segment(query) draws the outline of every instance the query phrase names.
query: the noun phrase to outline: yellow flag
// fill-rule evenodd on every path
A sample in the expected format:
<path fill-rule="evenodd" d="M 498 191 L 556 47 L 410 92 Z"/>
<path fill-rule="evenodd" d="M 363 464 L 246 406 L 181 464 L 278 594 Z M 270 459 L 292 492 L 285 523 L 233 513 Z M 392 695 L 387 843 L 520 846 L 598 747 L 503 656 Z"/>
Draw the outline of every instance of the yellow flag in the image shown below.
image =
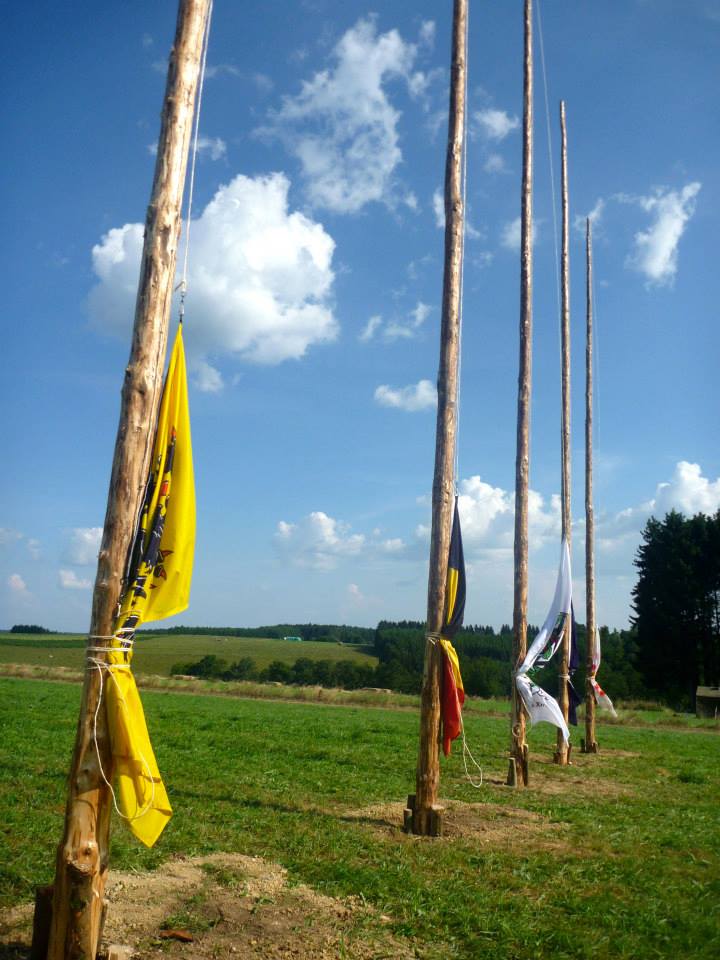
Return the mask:
<path fill-rule="evenodd" d="M 141 623 L 171 616 L 188 607 L 195 537 L 195 499 L 185 361 L 181 327 L 179 328 L 171 356 L 162 396 L 149 476 L 139 522 L 127 569 L 127 584 L 113 632 L 112 651 L 108 655 L 108 675 L 105 685 L 107 714 L 116 788 L 115 798 L 120 812 L 134 834 L 149 847 L 153 845 L 171 817 L 172 812 L 150 741 L 138 690 L 130 668 L 134 633 Z"/>

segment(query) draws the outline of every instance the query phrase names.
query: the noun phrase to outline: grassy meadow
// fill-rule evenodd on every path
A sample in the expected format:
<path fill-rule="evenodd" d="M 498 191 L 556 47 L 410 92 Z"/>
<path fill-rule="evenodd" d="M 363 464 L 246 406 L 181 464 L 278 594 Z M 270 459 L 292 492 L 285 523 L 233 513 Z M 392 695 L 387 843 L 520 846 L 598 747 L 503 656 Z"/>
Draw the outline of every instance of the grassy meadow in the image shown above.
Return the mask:
<path fill-rule="evenodd" d="M 262 638 L 156 635 L 140 633 L 136 639 L 133 662 L 134 672 L 138 675 L 169 676 L 171 668 L 178 663 L 194 662 L 207 655 L 214 655 L 231 663 L 249 656 L 261 670 L 276 659 L 292 665 L 300 656 L 316 660 L 348 660 L 375 665 L 377 659 L 353 645 L 325 642 L 305 641 L 301 642 Z M 84 652 L 87 636 L 62 634 L 16 634 L 4 632 L 0 634 L 0 665 L 9 663 L 82 669 L 84 665 Z"/>
<path fill-rule="evenodd" d="M 437 840 L 407 837 L 396 826 L 406 794 L 413 790 L 418 722 L 414 711 L 247 700 L 145 690 L 143 698 L 154 746 L 176 813 L 154 850 L 142 849 L 116 819 L 113 827 L 111 869 L 138 870 L 153 868 L 169 857 L 221 851 L 261 856 L 286 867 L 292 880 L 334 897 L 358 896 L 422 958 L 586 958 L 717 957 L 720 949 L 720 833 L 717 729 L 673 728 L 637 717 L 634 725 L 600 726 L 600 756 L 575 755 L 573 767 L 561 769 L 551 763 L 555 732 L 545 724 L 530 732 L 532 786 L 523 792 L 506 789 L 507 719 L 472 707 L 466 718 L 467 737 L 484 770 L 484 784 L 476 790 L 465 779 L 460 748 L 442 763 L 442 798 L 464 828 Z M 51 881 L 54 850 L 61 833 L 67 774 L 79 703 L 78 685 L 0 678 L 0 907 L 32 899 L 34 886 Z"/>

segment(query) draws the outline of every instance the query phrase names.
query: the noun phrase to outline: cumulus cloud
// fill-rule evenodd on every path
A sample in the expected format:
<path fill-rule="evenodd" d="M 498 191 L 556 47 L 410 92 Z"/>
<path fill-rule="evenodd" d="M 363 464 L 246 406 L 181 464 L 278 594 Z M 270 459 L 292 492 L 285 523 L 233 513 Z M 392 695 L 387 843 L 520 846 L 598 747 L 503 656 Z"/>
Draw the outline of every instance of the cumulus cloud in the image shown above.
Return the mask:
<path fill-rule="evenodd" d="M 23 534 L 13 529 L 5 528 L 0 528 L 0 545 L 8 545 L 16 542 L 22 538 Z"/>
<path fill-rule="evenodd" d="M 406 555 L 407 545 L 401 538 L 384 538 L 381 529 L 375 529 L 369 534 L 353 533 L 350 525 L 321 511 L 314 511 L 297 522 L 279 521 L 274 538 L 276 550 L 291 565 L 323 571 L 333 570 L 344 560 L 356 561 L 361 557 L 382 562 L 388 559 L 394 560 Z"/>
<path fill-rule="evenodd" d="M 356 556 L 363 548 L 366 538 L 361 534 L 351 534 L 349 525 L 343 523 L 320 511 L 314 511 L 297 523 L 279 522 L 276 530 L 275 541 L 277 548 L 293 565 L 321 570 L 332 570 L 341 559 Z"/>
<path fill-rule="evenodd" d="M 494 153 L 490 153 L 486 158 L 483 167 L 485 171 L 492 174 L 504 172 L 506 168 L 504 159 L 500 154 Z"/>
<path fill-rule="evenodd" d="M 633 249 L 626 261 L 627 265 L 645 275 L 649 286 L 672 284 L 677 271 L 679 243 L 688 222 L 695 212 L 696 199 L 701 187 L 700 182 L 692 182 L 678 191 L 663 188 L 656 190 L 653 196 L 633 198 L 623 197 L 619 199 L 638 204 L 651 215 L 652 221 L 648 229 L 635 234 Z"/>
<path fill-rule="evenodd" d="M 36 560 L 40 558 L 41 554 L 41 545 L 40 541 L 34 538 L 29 538 L 27 541 L 27 548 L 29 553 L 32 558 Z"/>
<path fill-rule="evenodd" d="M 89 589 L 91 586 L 91 580 L 84 578 L 79 578 L 74 570 L 66 569 L 59 569 L 59 584 L 62 589 Z"/>
<path fill-rule="evenodd" d="M 311 345 L 335 340 L 338 328 L 330 303 L 334 275 L 331 266 L 335 243 L 321 225 L 299 212 L 288 212 L 289 180 L 281 173 L 253 178 L 239 176 L 218 191 L 198 219 L 193 221 L 188 288 L 188 316 L 198 320 L 187 324 L 186 343 L 204 389 L 218 389 L 221 383 L 218 372 L 208 366 L 206 355 L 233 353 L 252 363 L 271 364 L 302 357 Z M 132 321 L 143 235 L 141 223 L 111 229 L 93 249 L 93 265 L 98 281 L 87 299 L 93 326 L 125 336 Z"/>
<path fill-rule="evenodd" d="M 6 583 L 15 596 L 24 597 L 30 596 L 26 583 L 20 574 L 15 573 L 10 575 Z"/>
<path fill-rule="evenodd" d="M 504 111 L 490 108 L 474 112 L 474 120 L 483 135 L 490 140 L 501 141 L 507 137 L 510 133 L 519 127 L 519 119 L 515 116 L 511 116 Z"/>
<path fill-rule="evenodd" d="M 200 359 L 194 363 L 194 383 L 201 392 L 214 393 L 220 392 L 224 386 L 222 375 L 206 359 Z"/>
<path fill-rule="evenodd" d="M 399 388 L 394 388 L 387 385 L 381 385 L 376 388 L 374 395 L 376 402 L 382 406 L 403 410 L 407 412 L 416 412 L 436 407 L 437 401 L 437 392 L 435 386 L 428 380 L 422 379 L 417 384 Z"/>
<path fill-rule="evenodd" d="M 598 523 L 598 546 L 604 551 L 615 552 L 625 545 L 639 543 L 640 533 L 651 516 L 661 519 L 672 510 L 677 510 L 687 516 L 702 513 L 710 515 L 720 509 L 720 477 L 713 481 L 703 476 L 700 464 L 679 460 L 670 480 L 658 483 L 654 497 L 634 507 L 629 507 L 613 515 L 601 517 Z"/>
<path fill-rule="evenodd" d="M 395 79 L 404 80 L 412 97 L 423 95 L 429 77 L 413 69 L 418 47 L 403 40 L 396 29 L 378 35 L 374 18 L 360 20 L 342 36 L 332 52 L 333 65 L 304 82 L 298 95 L 285 97 L 280 108 L 270 113 L 269 124 L 257 132 L 265 136 L 278 136 L 299 160 L 308 198 L 315 206 L 341 213 L 354 213 L 371 201 L 391 202 L 393 174 L 402 159 L 398 131 L 399 113 L 387 97 L 387 83 Z M 427 45 L 431 38 L 429 25 L 423 22 L 420 32 L 420 44 Z"/>
<path fill-rule="evenodd" d="M 71 531 L 70 540 L 67 551 L 67 558 L 71 563 L 79 565 L 93 565 L 97 560 L 103 531 L 101 527 L 93 527 L 89 528 L 75 528 Z"/>

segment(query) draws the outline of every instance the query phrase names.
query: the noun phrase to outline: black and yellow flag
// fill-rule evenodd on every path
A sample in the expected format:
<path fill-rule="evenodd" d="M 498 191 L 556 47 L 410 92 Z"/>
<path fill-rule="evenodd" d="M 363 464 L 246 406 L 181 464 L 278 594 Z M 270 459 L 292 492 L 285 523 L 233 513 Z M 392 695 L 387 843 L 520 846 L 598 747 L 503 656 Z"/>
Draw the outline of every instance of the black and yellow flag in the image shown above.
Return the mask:
<path fill-rule="evenodd" d="M 464 557 L 457 498 L 456 496 L 449 552 L 446 591 L 446 604 L 445 623 L 440 641 L 443 652 L 443 673 L 441 703 L 442 735 L 443 749 L 446 756 L 450 753 L 450 742 L 459 736 L 462 730 L 461 710 L 465 697 L 458 656 L 451 641 L 460 629 L 463 623 L 466 597 L 466 583 Z"/>
<path fill-rule="evenodd" d="M 149 476 L 137 531 L 130 553 L 125 589 L 113 630 L 112 652 L 108 653 L 107 712 L 118 808 L 134 834 L 149 847 L 154 844 L 173 814 L 150 741 L 140 698 L 130 666 L 134 633 L 141 623 L 165 618 L 184 610 L 188 606 L 195 544 L 195 498 L 184 348 L 180 326 L 174 345 L 163 390 Z"/>

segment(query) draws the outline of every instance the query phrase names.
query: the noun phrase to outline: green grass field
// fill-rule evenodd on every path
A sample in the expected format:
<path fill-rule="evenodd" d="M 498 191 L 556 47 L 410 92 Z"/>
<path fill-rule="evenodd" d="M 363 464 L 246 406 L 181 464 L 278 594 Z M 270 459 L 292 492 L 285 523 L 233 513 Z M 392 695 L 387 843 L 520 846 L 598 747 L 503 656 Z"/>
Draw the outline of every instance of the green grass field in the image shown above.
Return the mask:
<path fill-rule="evenodd" d="M 116 820 L 110 862 L 115 869 L 150 869 L 172 855 L 232 851 L 261 856 L 287 866 L 291 879 L 333 896 L 357 895 L 390 919 L 394 935 L 409 941 L 424 958 L 588 958 L 717 957 L 720 945 L 719 735 L 711 730 L 672 730 L 657 725 L 600 727 L 601 755 L 576 758 L 573 767 L 561 769 L 551 764 L 553 730 L 545 724 L 530 732 L 532 787 L 516 792 L 501 785 L 506 772 L 507 720 L 470 710 L 466 722 L 468 737 L 485 770 L 485 784 L 476 791 L 465 781 L 460 750 L 442 763 L 442 798 L 456 804 L 475 825 L 471 832 L 437 840 L 416 840 L 385 824 L 377 806 L 401 801 L 413 790 L 418 722 L 415 712 L 229 699 L 145 691 L 143 695 L 151 735 L 176 814 L 154 850 L 142 849 Z M 80 701 L 77 685 L 0 678 L 0 902 L 5 906 L 32 898 L 35 885 L 51 881 L 55 846 L 61 833 L 67 771 Z"/>
<path fill-rule="evenodd" d="M 231 663 L 246 657 L 252 658 L 260 670 L 276 659 L 292 665 L 300 656 L 316 660 L 349 660 L 375 665 L 377 659 L 351 645 L 320 642 L 296 642 L 272 639 L 200 636 L 147 636 L 140 634 L 135 644 L 133 667 L 136 674 L 169 676 L 173 664 L 197 661 L 206 655 L 215 655 Z M 60 666 L 81 669 L 84 663 L 85 636 L 60 634 L 32 635 L 0 633 L 0 663 L 20 663 L 47 666 Z"/>

